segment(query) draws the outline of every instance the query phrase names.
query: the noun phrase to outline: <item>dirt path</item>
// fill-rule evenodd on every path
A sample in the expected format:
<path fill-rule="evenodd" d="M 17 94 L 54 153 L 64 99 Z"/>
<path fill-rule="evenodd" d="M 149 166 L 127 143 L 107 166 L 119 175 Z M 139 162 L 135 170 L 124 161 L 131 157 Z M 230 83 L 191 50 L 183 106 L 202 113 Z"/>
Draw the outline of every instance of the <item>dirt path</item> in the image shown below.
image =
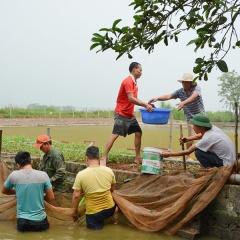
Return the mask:
<path fill-rule="evenodd" d="M 113 125 L 114 121 L 113 117 L 109 118 L 104 118 L 98 117 L 100 118 L 0 118 L 0 127 L 3 126 L 3 127 L 12 126 L 59 126 L 78 125 Z M 173 126 L 177 126 L 177 128 L 179 124 L 186 124 L 186 122 L 177 121 L 173 121 Z M 145 124 L 149 127 L 166 127 L 166 125 L 157 125 Z M 137 119 L 140 125 L 145 125 L 142 121 L 141 117 L 137 118 Z"/>
<path fill-rule="evenodd" d="M 113 118 L 10 118 L 1 118 L 0 121 L 0 126 L 43 126 L 62 125 L 89 125 L 93 124 L 94 125 L 113 124 Z"/>

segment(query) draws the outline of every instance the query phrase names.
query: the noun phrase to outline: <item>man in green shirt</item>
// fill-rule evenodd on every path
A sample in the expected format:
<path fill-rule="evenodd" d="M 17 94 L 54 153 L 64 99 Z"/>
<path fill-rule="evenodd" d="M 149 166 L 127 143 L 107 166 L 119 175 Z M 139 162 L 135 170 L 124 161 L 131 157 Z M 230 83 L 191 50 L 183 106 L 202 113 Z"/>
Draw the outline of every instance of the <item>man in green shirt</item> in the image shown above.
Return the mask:
<path fill-rule="evenodd" d="M 64 158 L 62 154 L 56 149 L 52 146 L 52 142 L 51 138 L 47 135 L 44 134 L 37 137 L 36 143 L 34 147 L 36 148 L 40 148 L 40 149 L 44 154 L 44 155 L 41 162 L 40 169 L 40 170 L 45 171 L 48 175 L 54 191 L 63 192 L 65 192 L 65 182 L 66 168 Z"/>

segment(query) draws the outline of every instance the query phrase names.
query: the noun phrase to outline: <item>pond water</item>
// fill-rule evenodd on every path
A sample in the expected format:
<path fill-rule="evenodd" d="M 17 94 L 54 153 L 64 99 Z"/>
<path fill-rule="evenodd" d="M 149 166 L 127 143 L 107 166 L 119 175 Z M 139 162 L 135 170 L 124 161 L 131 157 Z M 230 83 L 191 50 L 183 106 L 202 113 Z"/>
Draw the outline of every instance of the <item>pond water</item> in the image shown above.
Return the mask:
<path fill-rule="evenodd" d="M 105 224 L 104 228 L 98 231 L 94 231 L 86 228 L 87 227 L 71 226 L 50 226 L 50 229 L 45 232 L 41 232 L 37 233 L 33 232 L 29 232 L 21 233 L 16 230 L 16 221 L 0 221 L 0 240 L 35 240 L 39 239 L 48 240 L 104 240 L 108 239 L 115 240 L 132 239 L 145 240 L 185 240 L 186 238 L 178 236 L 169 236 L 159 233 L 152 233 L 140 231 L 133 227 L 128 225 L 127 222 L 123 222 L 116 224 L 113 223 L 113 219 L 111 219 Z M 201 240 L 218 240 L 218 238 L 211 236 L 205 236 L 197 239 Z"/>
<path fill-rule="evenodd" d="M 100 147 L 104 147 L 108 138 L 111 134 L 112 126 L 101 125 L 93 126 L 86 126 L 81 125 L 77 126 L 62 126 L 40 127 L 0 127 L 3 131 L 3 139 L 5 135 L 6 136 L 23 135 L 34 138 L 41 134 L 46 133 L 49 127 L 50 134 L 53 140 L 58 141 L 71 142 L 75 142 L 94 141 L 96 146 Z M 142 142 L 142 147 L 148 147 L 169 148 L 175 151 L 182 150 L 178 140 L 180 137 L 180 128 L 177 126 L 173 127 L 172 132 L 170 137 L 170 128 L 168 125 L 160 126 L 155 126 L 143 125 L 142 128 L 143 133 Z M 113 147 L 116 148 L 126 149 L 128 148 L 133 149 L 134 147 L 133 140 L 134 142 L 134 134 L 125 137 L 119 137 L 115 142 Z M 224 131 L 231 139 L 234 144 L 234 132 L 230 129 Z M 187 135 L 187 131 L 186 127 L 183 127 L 183 135 L 186 136 Z"/>

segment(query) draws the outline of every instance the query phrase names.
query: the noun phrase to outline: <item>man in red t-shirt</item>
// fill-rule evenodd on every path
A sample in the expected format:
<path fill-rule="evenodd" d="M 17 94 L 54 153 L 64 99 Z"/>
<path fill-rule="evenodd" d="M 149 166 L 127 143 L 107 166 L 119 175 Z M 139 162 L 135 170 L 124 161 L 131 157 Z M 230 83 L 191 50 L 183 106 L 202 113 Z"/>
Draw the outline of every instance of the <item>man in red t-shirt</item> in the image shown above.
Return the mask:
<path fill-rule="evenodd" d="M 108 153 L 112 147 L 116 139 L 120 136 L 126 137 L 127 133 L 129 135 L 135 132 L 135 137 L 134 141 L 136 156 L 134 162 L 137 163 L 141 163 L 142 161 L 140 152 L 141 148 L 141 143 L 142 131 L 134 115 L 134 105 L 142 106 L 146 108 L 148 112 L 153 112 L 153 107 L 152 105 L 142 101 L 137 98 L 138 90 L 137 79 L 141 77 L 142 73 L 142 68 L 140 64 L 136 62 L 132 62 L 129 67 L 130 75 L 125 79 L 123 81 L 120 87 L 117 99 L 117 104 L 115 109 L 114 120 L 114 125 L 112 133 L 106 144 L 104 152 L 101 161 L 101 165 L 106 165 L 106 161 Z"/>

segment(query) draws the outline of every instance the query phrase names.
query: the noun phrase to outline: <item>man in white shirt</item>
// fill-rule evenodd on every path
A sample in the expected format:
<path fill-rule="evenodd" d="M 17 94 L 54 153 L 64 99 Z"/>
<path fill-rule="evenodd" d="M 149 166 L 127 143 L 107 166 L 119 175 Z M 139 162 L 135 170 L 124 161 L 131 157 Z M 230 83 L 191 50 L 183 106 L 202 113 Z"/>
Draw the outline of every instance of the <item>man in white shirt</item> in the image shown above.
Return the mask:
<path fill-rule="evenodd" d="M 197 143 L 186 150 L 178 152 L 162 152 L 162 157 L 178 156 L 182 156 L 187 155 L 195 151 L 195 155 L 197 159 L 201 164 L 204 168 L 225 166 L 233 164 L 236 160 L 235 151 L 234 145 L 230 139 L 222 130 L 215 126 L 212 126 L 207 116 L 202 114 L 196 114 L 190 121 L 194 126 L 194 130 L 196 133 L 196 135 L 188 137 L 184 137 L 180 139 L 180 143 L 185 143 L 189 141 L 201 139 Z"/>

